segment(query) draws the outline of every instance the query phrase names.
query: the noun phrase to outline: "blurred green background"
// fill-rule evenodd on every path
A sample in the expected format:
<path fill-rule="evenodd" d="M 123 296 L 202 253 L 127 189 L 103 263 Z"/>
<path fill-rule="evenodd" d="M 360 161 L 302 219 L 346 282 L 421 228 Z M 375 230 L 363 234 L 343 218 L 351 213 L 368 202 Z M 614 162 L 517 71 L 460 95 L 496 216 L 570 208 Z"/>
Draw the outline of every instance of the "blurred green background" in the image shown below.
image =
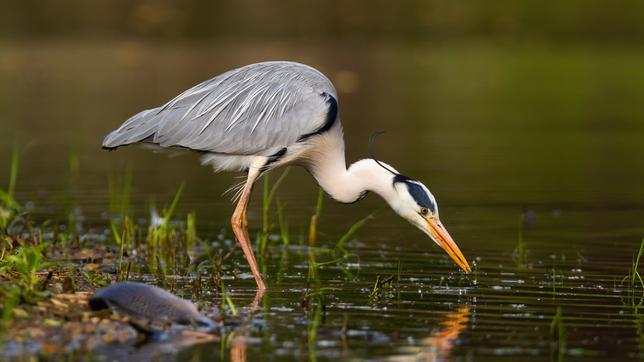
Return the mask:
<path fill-rule="evenodd" d="M 349 161 L 366 156 L 367 138 L 374 130 L 386 130 L 377 145 L 379 156 L 406 174 L 424 181 L 437 196 L 444 218 L 455 237 L 472 241 L 464 249 L 482 247 L 487 237 L 479 232 L 491 223 L 499 227 L 494 237 L 514 237 L 517 211 L 525 207 L 541 210 L 597 210 L 581 221 L 582 226 L 601 222 L 608 228 L 637 228 L 644 214 L 643 161 L 644 137 L 644 1 L 581 1 L 312 1 L 74 1 L 13 1 L 6 3 L 0 17 L 0 178 L 6 179 L 12 145 L 16 143 L 23 149 L 18 189 L 21 199 L 33 200 L 34 207 L 47 215 L 61 212 L 63 202 L 71 193 L 90 219 L 99 220 L 107 205 L 107 174 L 122 172 L 129 164 L 134 171 L 135 204 L 144 211 L 150 199 L 166 201 L 184 178 L 189 186 L 182 207 L 195 210 L 213 225 L 225 226 L 232 207 L 220 194 L 235 181 L 230 175 L 214 175 L 191 156 L 170 158 L 133 147 L 110 153 L 100 150 L 101 137 L 137 111 L 162 104 L 190 86 L 232 68 L 264 60 L 295 60 L 315 66 L 328 75 L 338 88 Z M 301 170 L 292 173 L 282 194 L 292 218 L 305 222 L 314 204 L 316 186 L 308 174 Z M 332 234 L 336 219 L 344 230 L 348 219 L 357 219 L 384 204 L 374 196 L 355 206 L 328 204 L 327 221 Z M 415 231 L 383 209 L 380 222 L 372 228 L 399 228 L 403 235 L 417 236 Z M 78 156 L 78 172 L 68 165 Z M 390 231 L 373 236 L 386 238 Z"/>

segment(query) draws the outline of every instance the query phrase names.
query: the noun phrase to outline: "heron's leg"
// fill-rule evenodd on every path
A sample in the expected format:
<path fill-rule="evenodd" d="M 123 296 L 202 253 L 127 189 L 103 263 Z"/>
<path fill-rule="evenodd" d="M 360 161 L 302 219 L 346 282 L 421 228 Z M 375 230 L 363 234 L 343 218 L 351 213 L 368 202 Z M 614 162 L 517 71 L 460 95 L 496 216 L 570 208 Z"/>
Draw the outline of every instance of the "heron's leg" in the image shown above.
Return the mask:
<path fill-rule="evenodd" d="M 259 168 L 250 167 L 247 179 L 240 198 L 231 219 L 232 229 L 240 245 L 249 264 L 252 273 L 256 281 L 259 290 L 265 290 L 265 285 L 261 277 L 255 256 L 252 250 L 250 238 L 249 239 L 247 228 L 247 219 L 246 212 L 253 185 L 260 173 Z"/>

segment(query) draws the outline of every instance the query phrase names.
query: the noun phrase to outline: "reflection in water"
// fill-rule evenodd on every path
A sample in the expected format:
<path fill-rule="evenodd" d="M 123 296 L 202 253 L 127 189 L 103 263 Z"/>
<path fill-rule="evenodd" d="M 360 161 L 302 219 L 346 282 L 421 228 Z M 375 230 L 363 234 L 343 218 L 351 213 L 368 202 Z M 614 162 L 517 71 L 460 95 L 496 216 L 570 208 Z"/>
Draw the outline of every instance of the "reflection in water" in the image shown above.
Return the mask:
<path fill-rule="evenodd" d="M 247 340 L 249 336 L 253 318 L 255 317 L 255 313 L 258 311 L 259 303 L 262 299 L 264 294 L 264 290 L 258 289 L 249 308 L 249 313 L 242 324 L 238 328 L 231 332 L 231 336 L 229 336 L 230 356 L 230 360 L 234 362 L 245 362 L 247 359 L 246 355 L 247 347 Z"/>
<path fill-rule="evenodd" d="M 421 354 L 425 360 L 429 355 L 442 357 L 446 357 L 452 349 L 456 340 L 457 340 L 463 330 L 467 327 L 467 323 L 470 319 L 470 307 L 465 306 L 458 309 L 454 312 L 446 314 L 446 318 L 441 324 L 441 329 L 437 332 L 428 337 L 423 340 L 423 344 L 428 347 L 425 351 L 421 353 Z"/>
<path fill-rule="evenodd" d="M 247 344 L 246 340 L 248 336 L 236 334 L 230 343 L 230 360 L 233 362 L 244 362 L 247 360 L 246 356 Z"/>
<path fill-rule="evenodd" d="M 464 306 L 456 309 L 456 311 L 446 314 L 445 318 L 440 324 L 440 328 L 429 336 L 423 339 L 421 343 L 422 346 L 405 349 L 409 354 L 394 356 L 387 359 L 391 361 L 435 361 L 442 360 L 450 356 L 452 350 L 455 342 L 466 328 L 470 318 L 470 306 Z"/>

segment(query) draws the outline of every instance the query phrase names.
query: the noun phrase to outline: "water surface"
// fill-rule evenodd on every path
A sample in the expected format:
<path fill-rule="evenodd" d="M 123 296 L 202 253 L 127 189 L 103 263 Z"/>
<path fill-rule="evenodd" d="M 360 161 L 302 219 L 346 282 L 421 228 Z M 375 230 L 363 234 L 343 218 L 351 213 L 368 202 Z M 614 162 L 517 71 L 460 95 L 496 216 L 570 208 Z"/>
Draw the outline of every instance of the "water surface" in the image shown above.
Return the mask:
<path fill-rule="evenodd" d="M 189 86 L 232 67 L 260 60 L 291 59 L 318 66 L 337 84 L 350 161 L 366 156 L 368 135 L 377 129 L 388 132 L 378 140 L 378 155 L 405 174 L 424 181 L 437 197 L 442 219 L 468 259 L 476 264 L 475 272 L 466 276 L 422 234 L 396 217 L 375 194 L 355 206 L 324 202 L 318 247 L 332 247 L 352 223 L 376 210 L 374 218 L 346 245 L 348 257 L 319 268 L 315 286 L 307 278 L 312 257 L 319 262 L 334 260 L 338 255 L 309 249 L 302 240 L 315 205 L 316 186 L 306 171 L 293 170 L 278 194 L 291 228 L 291 246 L 272 245 L 264 261 L 269 289 L 256 310 L 249 308 L 255 295 L 241 251 L 226 262 L 226 284 L 232 299 L 245 318 L 241 326 L 227 329 L 234 337 L 165 354 L 168 360 L 187 360 L 198 357 L 242 359 L 362 359 L 407 360 L 552 358 L 553 347 L 549 324 L 560 306 L 567 334 L 565 357 L 637 359 L 642 356 L 642 318 L 635 306 L 641 302 L 620 285 L 643 236 L 644 198 L 643 136 L 644 53 L 638 49 L 497 44 L 469 42 L 448 46 L 435 44 L 334 46 L 327 44 L 310 46 L 275 43 L 157 44 L 129 41 L 94 43 L 56 41 L 34 44 L 28 42 L 0 44 L 0 179 L 6 179 L 13 142 L 23 150 L 17 195 L 41 218 L 65 219 L 70 203 L 79 207 L 84 229 L 107 233 L 108 175 L 133 170 L 133 213 L 147 219 L 150 200 L 166 203 L 184 179 L 187 187 L 176 217 L 195 209 L 201 237 L 207 242 L 230 239 L 227 222 L 233 206 L 221 193 L 235 181 L 232 174 L 214 175 L 191 155 L 170 158 L 137 148 L 108 152 L 100 150 L 102 136 L 140 109 L 158 106 Z M 256 192 L 249 215 L 255 234 L 260 225 L 260 195 Z M 376 279 L 392 277 L 386 291 L 371 295 Z M 521 232 L 527 254 L 515 255 Z M 219 305 L 218 294 L 198 302 Z"/>

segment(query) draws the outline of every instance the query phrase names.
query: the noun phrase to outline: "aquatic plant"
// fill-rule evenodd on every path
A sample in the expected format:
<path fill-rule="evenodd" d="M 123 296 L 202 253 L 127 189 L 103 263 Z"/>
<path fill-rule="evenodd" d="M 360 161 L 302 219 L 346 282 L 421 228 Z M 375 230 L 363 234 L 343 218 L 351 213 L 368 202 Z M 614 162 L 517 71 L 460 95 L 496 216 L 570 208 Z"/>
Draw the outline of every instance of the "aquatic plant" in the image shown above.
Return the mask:
<path fill-rule="evenodd" d="M 324 196 L 324 192 L 321 186 L 318 190 L 318 192 L 315 213 L 311 217 L 309 226 L 308 239 L 308 245 L 315 245 L 317 237 L 317 225 L 321 216 L 322 207 Z"/>
<path fill-rule="evenodd" d="M 112 174 L 108 176 L 109 209 L 113 218 L 117 216 L 117 220 L 122 221 L 129 215 L 129 209 L 132 184 L 132 170 L 130 166 L 127 166 L 123 176 L 117 177 Z"/>
<path fill-rule="evenodd" d="M 0 316 L 0 331 L 4 331 L 9 327 L 11 320 L 12 322 L 15 307 L 20 303 L 21 296 L 21 292 L 19 287 L 6 282 L 0 282 L 0 304 L 2 308 Z"/>
<path fill-rule="evenodd" d="M 0 273 L 10 278 L 11 283 L 19 288 L 21 301 L 32 303 L 47 293 L 43 292 L 40 284 L 41 280 L 36 273 L 55 264 L 46 260 L 43 251 L 48 245 L 44 243 L 33 246 L 21 245 L 9 255 L 4 256 L 0 261 Z"/>
<path fill-rule="evenodd" d="M 370 214 L 352 224 L 350 227 L 339 239 L 336 244 L 336 248 L 341 251 L 346 252 L 344 248 L 345 243 L 360 229 L 365 225 L 367 221 L 373 218 L 374 214 Z"/>
<path fill-rule="evenodd" d="M 5 231 L 11 221 L 18 213 L 20 209 L 20 206 L 15 198 L 15 189 L 17 181 L 19 162 L 19 152 L 17 146 L 14 146 L 11 159 L 9 178 L 8 185 L 6 190 L 0 189 L 0 231 Z"/>
<path fill-rule="evenodd" d="M 559 305 L 556 310 L 556 313 L 551 322 L 549 331 L 551 342 L 553 357 L 557 356 L 556 357 L 558 361 L 562 361 L 566 351 L 566 332 L 565 327 L 563 322 L 562 311 L 561 307 Z"/>
<path fill-rule="evenodd" d="M 115 242 L 119 249 L 118 254 L 116 272 L 117 280 L 127 280 L 127 272 L 129 269 L 129 263 L 124 263 L 125 252 L 135 245 L 138 226 L 127 216 L 123 219 L 121 228 L 119 231 L 115 220 L 110 220 L 110 229 Z"/>
<path fill-rule="evenodd" d="M 200 241 L 197 234 L 196 219 L 196 214 L 193 210 L 187 214 L 186 225 L 186 242 L 188 251 L 192 251 L 196 242 Z"/>
<path fill-rule="evenodd" d="M 278 197 L 276 201 L 277 207 L 277 211 L 278 221 L 280 232 L 280 237 L 282 241 L 283 245 L 290 245 L 290 232 L 288 222 L 284 215 L 284 207 L 287 205 L 282 205 Z"/>
<path fill-rule="evenodd" d="M 263 190 L 262 217 L 262 231 L 260 236 L 258 249 L 261 256 L 265 254 L 268 238 L 271 228 L 270 217 L 269 213 L 272 202 L 279 187 L 290 171 L 290 167 L 286 167 L 273 185 L 269 189 L 270 181 L 269 174 L 264 175 Z"/>
<path fill-rule="evenodd" d="M 307 330 L 307 336 L 309 357 L 309 361 L 317 361 L 317 355 L 316 353 L 318 330 L 323 321 L 323 313 L 325 309 L 325 302 L 324 295 L 318 294 L 315 298 L 316 302 L 309 322 L 309 326 Z"/>
<path fill-rule="evenodd" d="M 639 272 L 639 265 L 641 258 L 644 253 L 644 237 L 640 243 L 640 247 L 637 254 L 633 256 L 633 258 L 629 272 L 622 280 L 622 284 L 626 283 L 630 286 L 630 290 L 634 290 L 638 286 L 644 289 L 644 281 Z"/>
<path fill-rule="evenodd" d="M 113 279 L 111 274 L 99 272 L 94 270 L 90 270 L 80 269 L 79 272 L 80 275 L 86 283 L 87 282 L 92 288 L 98 288 L 106 286 L 110 284 Z M 117 280 L 121 280 L 118 278 L 117 276 Z M 122 279 L 127 279 L 126 277 Z"/>
<path fill-rule="evenodd" d="M 644 355 L 644 315 L 640 314 L 641 305 L 633 305 L 633 320 L 635 325 L 635 329 L 637 338 L 637 343 L 639 354 L 640 360 Z"/>
<path fill-rule="evenodd" d="M 151 220 L 147 236 L 147 244 L 152 248 L 151 261 L 157 265 L 157 272 L 165 274 L 166 272 L 167 263 L 161 263 L 161 257 L 165 262 L 169 262 L 173 264 L 176 259 L 176 246 L 173 242 L 178 232 L 170 223 L 172 217 L 174 213 L 182 194 L 185 185 L 182 181 L 169 206 L 163 209 L 160 214 L 156 215 L 153 208 Z"/>
<path fill-rule="evenodd" d="M 129 210 L 132 180 L 132 168 L 128 166 L 122 176 L 116 178 L 112 173 L 108 177 L 108 183 L 109 203 L 110 217 L 109 224 L 113 239 L 119 249 L 117 264 L 117 280 L 127 280 L 127 270 L 129 270 L 129 264 L 124 264 L 124 257 L 126 253 L 137 244 L 138 225 L 134 223 L 130 215 Z"/>
<path fill-rule="evenodd" d="M 526 245 L 524 237 L 525 219 L 525 211 L 522 211 L 519 216 L 518 224 L 517 239 L 517 245 L 513 253 L 513 256 L 515 261 L 519 267 L 525 267 L 527 264 L 527 254 Z"/>
<path fill-rule="evenodd" d="M 225 299 L 226 301 L 226 303 L 233 316 L 237 316 L 238 314 L 237 310 L 229 295 L 226 295 Z"/>
<path fill-rule="evenodd" d="M 78 181 L 80 173 L 80 166 L 78 144 L 71 145 L 68 155 L 67 164 L 67 171 L 64 198 L 64 207 L 66 218 L 67 218 L 65 232 L 59 240 L 64 246 L 66 243 L 75 241 L 78 242 L 79 238 L 79 234 L 81 231 L 82 213 L 78 204 L 77 198 L 78 190 Z"/>
<path fill-rule="evenodd" d="M 227 292 L 225 284 L 223 280 L 220 280 L 219 289 L 220 287 L 221 299 L 221 303 L 220 307 L 222 312 L 225 312 L 227 306 L 232 316 L 237 316 L 238 314 L 237 309 L 235 305 L 230 297 Z"/>
<path fill-rule="evenodd" d="M 373 302 L 377 301 L 377 300 L 382 298 L 389 299 L 394 297 L 393 289 L 394 290 L 393 284 L 394 276 L 390 276 L 383 278 L 379 275 L 377 275 L 376 280 L 369 295 L 369 299 Z"/>

